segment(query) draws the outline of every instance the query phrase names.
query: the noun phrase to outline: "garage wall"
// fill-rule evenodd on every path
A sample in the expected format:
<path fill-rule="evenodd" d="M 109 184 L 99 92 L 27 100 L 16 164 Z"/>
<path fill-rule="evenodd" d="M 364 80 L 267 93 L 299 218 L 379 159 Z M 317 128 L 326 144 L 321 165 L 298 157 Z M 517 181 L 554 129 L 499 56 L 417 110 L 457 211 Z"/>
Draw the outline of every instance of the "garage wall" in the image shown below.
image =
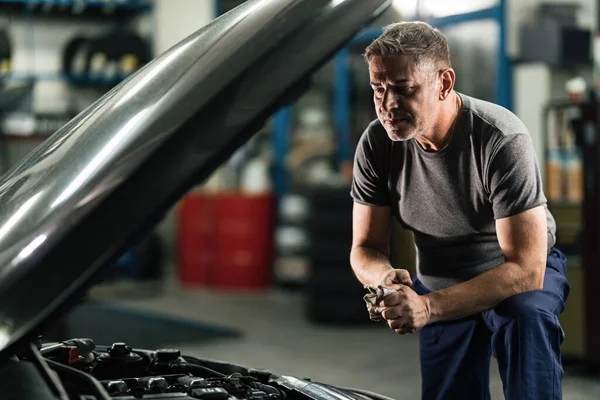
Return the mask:
<path fill-rule="evenodd" d="M 200 28 L 213 19 L 216 14 L 216 2 L 213 0 L 155 0 L 155 47 L 154 49 L 156 54 L 161 53 Z"/>

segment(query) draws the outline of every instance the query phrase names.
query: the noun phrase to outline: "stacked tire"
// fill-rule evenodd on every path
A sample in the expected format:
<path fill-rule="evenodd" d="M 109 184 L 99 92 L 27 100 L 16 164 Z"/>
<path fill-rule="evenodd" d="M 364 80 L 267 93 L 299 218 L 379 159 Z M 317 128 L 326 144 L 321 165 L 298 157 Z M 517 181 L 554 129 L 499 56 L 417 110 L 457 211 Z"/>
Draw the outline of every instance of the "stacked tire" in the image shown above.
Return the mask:
<path fill-rule="evenodd" d="M 352 209 L 353 203 L 347 186 L 340 187 L 326 187 L 312 188 L 306 195 L 309 207 L 305 225 L 310 241 L 308 253 L 310 261 L 310 273 L 306 289 L 307 299 L 306 305 L 307 317 L 311 322 L 330 325 L 348 325 L 365 324 L 370 322 L 363 298 L 364 289 L 353 273 L 349 263 L 352 237 Z"/>
<path fill-rule="evenodd" d="M 278 213 L 278 222 L 275 234 L 275 239 L 276 253 L 274 265 L 274 284 L 282 288 L 289 289 L 300 289 L 305 287 L 309 274 L 310 260 L 308 256 L 309 242 L 309 236 L 305 225 L 308 209 L 307 197 L 293 192 L 282 197 L 279 202 Z"/>

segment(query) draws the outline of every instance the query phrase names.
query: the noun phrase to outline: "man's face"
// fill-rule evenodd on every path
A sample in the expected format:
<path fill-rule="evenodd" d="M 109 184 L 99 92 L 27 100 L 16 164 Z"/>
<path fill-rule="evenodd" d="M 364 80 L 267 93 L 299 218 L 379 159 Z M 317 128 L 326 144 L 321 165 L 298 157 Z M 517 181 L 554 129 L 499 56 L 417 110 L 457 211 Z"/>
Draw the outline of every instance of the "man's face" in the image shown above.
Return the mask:
<path fill-rule="evenodd" d="M 439 94 L 435 72 L 430 68 L 417 66 L 410 55 L 402 55 L 386 58 L 375 56 L 369 62 L 369 72 L 371 84 L 374 92 L 374 102 L 378 118 L 393 141 L 402 141 L 411 139 L 429 132 L 436 123 L 436 117 L 439 105 Z"/>

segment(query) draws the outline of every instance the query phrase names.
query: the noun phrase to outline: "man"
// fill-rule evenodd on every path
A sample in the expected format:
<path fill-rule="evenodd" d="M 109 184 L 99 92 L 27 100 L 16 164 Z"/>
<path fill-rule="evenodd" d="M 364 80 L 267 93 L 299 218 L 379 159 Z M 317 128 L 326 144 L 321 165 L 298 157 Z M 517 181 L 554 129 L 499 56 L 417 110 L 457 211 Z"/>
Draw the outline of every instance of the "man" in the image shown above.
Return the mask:
<path fill-rule="evenodd" d="M 491 354 L 496 356 L 506 399 L 561 399 L 562 370 L 560 348 L 564 335 L 558 320 L 569 292 L 564 255 L 554 247 L 555 222 L 547 208 L 538 165 L 528 130 L 515 115 L 502 107 L 455 92 L 455 73 L 451 67 L 447 40 L 440 31 L 422 22 L 404 22 L 387 26 L 381 35 L 365 51 L 378 119 L 370 124 L 360 139 L 355 158 L 354 177 L 351 193 L 354 201 L 351 265 L 358 279 L 365 285 L 380 285 L 396 290 L 384 299 L 382 317 L 399 334 L 419 332 L 423 399 L 489 399 L 489 370 Z M 419 273 L 412 279 L 406 270 L 393 268 L 389 260 L 389 223 L 392 215 L 414 233 Z"/>

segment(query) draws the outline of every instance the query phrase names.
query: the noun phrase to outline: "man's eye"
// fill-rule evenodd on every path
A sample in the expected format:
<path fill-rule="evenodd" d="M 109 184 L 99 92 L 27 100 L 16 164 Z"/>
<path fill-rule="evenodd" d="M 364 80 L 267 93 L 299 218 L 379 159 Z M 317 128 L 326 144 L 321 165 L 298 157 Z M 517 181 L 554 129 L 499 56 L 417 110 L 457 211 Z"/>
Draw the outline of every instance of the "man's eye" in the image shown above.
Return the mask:
<path fill-rule="evenodd" d="M 383 95 L 384 91 L 384 89 L 380 87 L 376 88 L 374 88 L 374 93 L 378 96 L 379 96 Z"/>

